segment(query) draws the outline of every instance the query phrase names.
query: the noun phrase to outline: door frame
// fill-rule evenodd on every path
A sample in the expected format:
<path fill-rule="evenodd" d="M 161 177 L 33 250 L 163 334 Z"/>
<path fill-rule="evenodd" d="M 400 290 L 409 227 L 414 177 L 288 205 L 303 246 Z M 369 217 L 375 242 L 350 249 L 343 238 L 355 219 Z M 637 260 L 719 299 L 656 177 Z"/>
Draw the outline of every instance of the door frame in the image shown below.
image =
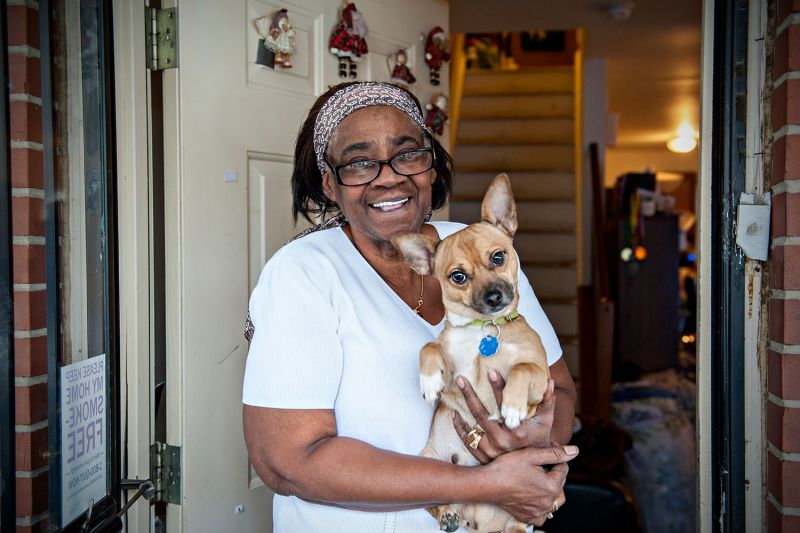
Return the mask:
<path fill-rule="evenodd" d="M 118 227 L 120 348 L 120 398 L 124 453 L 122 468 L 124 477 L 146 479 L 150 477 L 150 396 L 151 309 L 149 220 L 150 216 L 149 183 L 148 95 L 149 90 L 145 66 L 144 17 L 144 1 L 114 0 L 112 6 L 114 50 L 115 112 L 117 128 L 116 156 L 117 160 Z M 132 507 L 126 516 L 127 531 L 150 531 L 151 506 L 139 504 Z"/>

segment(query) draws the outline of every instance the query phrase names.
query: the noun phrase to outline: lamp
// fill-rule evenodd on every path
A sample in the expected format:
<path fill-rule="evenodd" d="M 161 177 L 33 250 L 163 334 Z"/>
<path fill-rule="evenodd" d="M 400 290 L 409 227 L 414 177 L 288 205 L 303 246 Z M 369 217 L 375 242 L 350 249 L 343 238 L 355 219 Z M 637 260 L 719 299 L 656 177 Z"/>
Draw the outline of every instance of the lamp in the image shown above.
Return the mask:
<path fill-rule="evenodd" d="M 667 146 L 670 151 L 677 153 L 688 153 L 695 149 L 697 145 L 697 139 L 694 130 L 688 122 L 682 123 L 677 132 L 677 136 L 672 138 L 667 141 Z"/>

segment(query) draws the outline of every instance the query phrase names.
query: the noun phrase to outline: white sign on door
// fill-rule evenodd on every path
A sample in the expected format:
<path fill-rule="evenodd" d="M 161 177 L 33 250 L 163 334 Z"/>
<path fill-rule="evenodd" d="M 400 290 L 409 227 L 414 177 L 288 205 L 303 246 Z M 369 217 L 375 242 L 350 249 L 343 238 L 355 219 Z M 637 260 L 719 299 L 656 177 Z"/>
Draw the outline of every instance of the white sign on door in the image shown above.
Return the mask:
<path fill-rule="evenodd" d="M 62 508 L 61 523 L 62 528 L 89 508 L 91 502 L 98 502 L 107 494 L 106 471 L 106 355 L 102 354 L 92 358 L 61 367 L 60 372 Z"/>

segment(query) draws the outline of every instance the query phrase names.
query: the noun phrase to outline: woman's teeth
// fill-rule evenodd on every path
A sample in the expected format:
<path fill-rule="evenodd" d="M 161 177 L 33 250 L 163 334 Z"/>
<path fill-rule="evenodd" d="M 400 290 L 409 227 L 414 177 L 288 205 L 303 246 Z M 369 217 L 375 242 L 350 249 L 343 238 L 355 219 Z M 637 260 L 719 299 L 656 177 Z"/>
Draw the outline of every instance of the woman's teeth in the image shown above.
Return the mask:
<path fill-rule="evenodd" d="M 408 202 L 409 198 L 405 198 L 397 200 L 387 201 L 378 202 L 370 205 L 374 208 L 380 209 L 387 210 L 398 207 Z"/>

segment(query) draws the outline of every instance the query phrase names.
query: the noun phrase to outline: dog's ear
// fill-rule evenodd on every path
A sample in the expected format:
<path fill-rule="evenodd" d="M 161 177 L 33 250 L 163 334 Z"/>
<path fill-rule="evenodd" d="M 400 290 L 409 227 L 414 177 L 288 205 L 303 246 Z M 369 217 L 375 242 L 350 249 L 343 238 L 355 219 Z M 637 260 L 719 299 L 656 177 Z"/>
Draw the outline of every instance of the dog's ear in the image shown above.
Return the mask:
<path fill-rule="evenodd" d="M 405 260 L 413 270 L 422 275 L 428 275 L 433 273 L 433 257 L 439 241 L 438 237 L 429 236 L 419 233 L 403 233 L 395 236 L 391 239 L 394 246 L 403 256 Z"/>
<path fill-rule="evenodd" d="M 484 197 L 481 210 L 481 217 L 482 221 L 490 223 L 498 227 L 510 236 L 514 235 L 518 227 L 516 209 L 510 182 L 508 176 L 504 173 L 496 176 L 490 185 Z"/>

